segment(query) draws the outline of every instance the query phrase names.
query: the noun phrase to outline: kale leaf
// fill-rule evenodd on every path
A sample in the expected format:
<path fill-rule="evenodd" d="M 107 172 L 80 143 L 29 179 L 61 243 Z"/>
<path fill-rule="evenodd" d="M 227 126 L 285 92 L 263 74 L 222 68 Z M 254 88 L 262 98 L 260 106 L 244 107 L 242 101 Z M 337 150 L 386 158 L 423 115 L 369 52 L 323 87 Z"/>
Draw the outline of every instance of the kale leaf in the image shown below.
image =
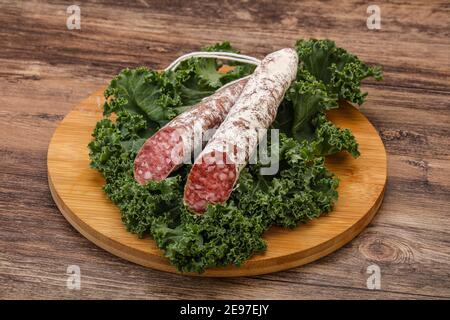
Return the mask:
<path fill-rule="evenodd" d="M 264 176 L 260 174 L 261 163 L 249 165 L 241 172 L 237 185 L 229 200 L 224 205 L 211 205 L 202 216 L 191 215 L 182 203 L 184 185 L 190 166 L 184 166 L 162 182 L 150 182 L 143 187 L 133 179 L 133 163 L 137 152 L 146 139 L 171 119 L 216 90 L 224 84 L 254 72 L 254 66 L 237 63 L 227 63 L 235 67 L 224 74 L 218 71 L 224 62 L 216 59 L 192 58 L 181 63 L 177 71 L 157 72 L 142 68 L 132 70 L 126 69 L 113 79 L 105 92 L 104 118 L 98 122 L 92 134 L 94 139 L 88 145 L 92 167 L 101 172 L 105 178 L 104 192 L 119 207 L 122 220 L 127 230 L 140 236 L 151 235 L 170 262 L 183 272 L 202 272 L 207 268 L 230 265 L 239 265 L 254 254 L 265 250 L 267 245 L 261 236 L 272 224 L 291 228 L 330 211 L 337 200 L 338 179 L 326 169 L 324 156 L 346 150 L 355 157 L 359 155 L 357 142 L 349 130 L 338 128 L 326 118 L 325 111 L 338 107 L 338 99 L 346 99 L 361 104 L 366 96 L 359 89 L 361 80 L 369 76 L 381 78 L 379 69 L 369 67 L 328 40 L 301 40 L 295 45 L 301 59 L 296 79 L 288 90 L 280 108 L 273 126 L 281 131 L 279 143 L 280 170 L 273 176 Z M 225 42 L 202 49 L 208 51 L 239 52 Z"/>
<path fill-rule="evenodd" d="M 361 81 L 366 78 L 373 77 L 377 80 L 382 80 L 382 73 L 380 67 L 370 67 L 363 63 L 358 57 L 347 52 L 345 49 L 337 47 L 334 41 L 328 40 L 319 40 L 315 39 L 305 40 L 302 39 L 297 41 L 296 48 L 301 64 L 300 68 L 308 70 L 318 81 L 322 81 L 328 88 L 328 91 L 338 95 L 339 99 L 347 100 L 360 105 L 364 102 L 367 93 L 362 93 L 360 89 Z"/>

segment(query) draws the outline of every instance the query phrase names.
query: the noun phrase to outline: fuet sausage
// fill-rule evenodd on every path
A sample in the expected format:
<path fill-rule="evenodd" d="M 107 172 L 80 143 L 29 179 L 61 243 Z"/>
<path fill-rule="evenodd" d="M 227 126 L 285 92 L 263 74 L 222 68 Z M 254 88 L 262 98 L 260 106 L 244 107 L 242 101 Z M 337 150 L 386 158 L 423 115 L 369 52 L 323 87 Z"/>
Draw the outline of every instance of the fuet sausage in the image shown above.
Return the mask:
<path fill-rule="evenodd" d="M 248 78 L 243 78 L 235 83 L 231 84 L 208 97 L 173 119 L 145 142 L 136 156 L 134 163 L 134 176 L 136 181 L 141 184 L 144 184 L 150 180 L 160 181 L 166 178 L 169 174 L 180 166 L 184 158 L 189 155 L 196 148 L 201 147 L 202 139 L 194 139 L 195 130 L 199 129 L 203 131 L 217 128 L 224 119 L 239 96 L 248 80 Z"/>
<path fill-rule="evenodd" d="M 208 204 L 223 203 L 228 199 L 243 167 L 247 164 L 259 141 L 258 130 L 269 128 L 276 116 L 277 111 L 287 89 L 296 76 L 298 61 L 297 53 L 292 49 L 286 48 L 270 54 L 263 59 L 250 78 L 236 102 L 221 125 L 196 160 L 188 176 L 184 192 L 184 203 L 193 211 L 200 213 L 204 212 Z"/>

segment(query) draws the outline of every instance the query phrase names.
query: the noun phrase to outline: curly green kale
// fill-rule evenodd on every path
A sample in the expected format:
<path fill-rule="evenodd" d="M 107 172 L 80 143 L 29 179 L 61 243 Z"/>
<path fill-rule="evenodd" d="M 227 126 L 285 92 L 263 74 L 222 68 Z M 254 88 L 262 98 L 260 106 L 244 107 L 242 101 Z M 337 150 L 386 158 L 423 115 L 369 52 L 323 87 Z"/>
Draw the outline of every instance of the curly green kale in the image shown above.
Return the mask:
<path fill-rule="evenodd" d="M 319 113 L 311 122 L 316 126 L 315 135 L 313 143 L 316 155 L 324 156 L 331 155 L 342 151 L 346 151 L 356 158 L 360 155 L 358 148 L 358 144 L 355 138 L 349 129 L 343 129 L 339 128 L 331 122 L 327 120 L 325 114 Z"/>
<path fill-rule="evenodd" d="M 366 78 L 372 77 L 378 80 L 382 80 L 382 73 L 380 67 L 370 67 L 363 63 L 358 57 L 347 52 L 345 49 L 337 47 L 334 41 L 328 40 L 319 40 L 315 39 L 305 40 L 302 39 L 297 41 L 295 46 L 301 62 L 300 68 L 308 70 L 318 81 L 322 81 L 327 86 L 330 93 L 334 93 L 338 95 L 339 99 L 347 100 L 360 105 L 364 102 L 367 93 L 362 93 L 360 89 L 361 81 Z"/>
<path fill-rule="evenodd" d="M 183 272 L 202 272 L 207 268 L 230 265 L 239 265 L 254 254 L 266 250 L 266 244 L 261 235 L 273 225 L 292 228 L 330 211 L 337 200 L 338 179 L 324 166 L 324 156 L 346 150 L 355 157 L 359 155 L 356 140 L 348 129 L 340 129 L 326 119 L 325 112 L 330 109 L 339 107 L 337 101 L 341 98 L 356 102 L 362 102 L 365 95 L 359 91 L 360 80 L 371 75 L 379 77 L 377 69 L 368 68 L 354 56 L 350 55 L 327 40 L 309 40 L 296 43 L 301 60 L 296 80 L 288 90 L 273 125 L 280 130 L 279 151 L 280 169 L 276 175 L 268 176 L 260 175 L 261 163 L 249 165 L 241 172 L 237 185 L 229 200 L 224 205 L 211 205 L 202 216 L 192 215 L 183 205 L 183 189 L 190 167 L 185 165 L 161 182 L 150 182 L 143 187 L 133 179 L 133 164 L 136 154 L 146 139 L 175 116 L 228 82 L 252 73 L 255 67 L 233 62 L 234 69 L 224 74 L 217 70 L 225 63 L 216 59 L 194 58 L 182 62 L 176 71 L 166 72 L 157 72 L 142 68 L 132 70 L 126 69 L 113 79 L 105 92 L 104 118 L 98 122 L 93 132 L 93 139 L 89 145 L 91 166 L 102 173 L 105 178 L 104 192 L 119 207 L 122 220 L 127 230 L 141 237 L 150 234 L 173 265 Z M 202 50 L 238 52 L 227 42 L 208 47 Z"/>
<path fill-rule="evenodd" d="M 338 100 L 347 100 L 359 104 L 363 103 L 367 94 L 360 91 L 361 81 L 369 77 L 381 80 L 382 76 L 380 67 L 369 67 L 353 55 L 341 48 L 336 47 L 335 41 L 327 40 L 318 40 L 314 39 L 306 40 L 300 39 L 296 44 L 296 50 L 299 56 L 299 65 L 296 78 L 287 91 L 284 100 L 280 106 L 274 126 L 286 134 L 299 140 L 316 140 L 315 144 L 319 155 L 328 155 L 342 151 L 347 151 L 355 157 L 359 156 L 357 145 L 354 137 L 349 130 L 339 129 L 329 122 L 325 122 L 323 114 L 328 110 L 340 107 Z"/>

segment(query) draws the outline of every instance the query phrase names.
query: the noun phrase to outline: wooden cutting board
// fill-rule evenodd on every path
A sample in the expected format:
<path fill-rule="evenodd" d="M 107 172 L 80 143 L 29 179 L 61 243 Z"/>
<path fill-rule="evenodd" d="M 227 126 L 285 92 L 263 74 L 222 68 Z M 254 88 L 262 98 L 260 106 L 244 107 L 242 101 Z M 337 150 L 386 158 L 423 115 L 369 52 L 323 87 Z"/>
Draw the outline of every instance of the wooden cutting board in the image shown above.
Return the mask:
<path fill-rule="evenodd" d="M 330 111 L 327 117 L 339 126 L 351 129 L 359 143 L 361 155 L 357 160 L 345 153 L 327 157 L 326 166 L 340 178 L 339 199 L 332 212 L 327 215 L 292 230 L 273 227 L 263 235 L 269 245 L 265 253 L 255 255 L 240 267 L 229 266 L 224 268 L 210 269 L 200 275 L 217 277 L 246 276 L 274 272 L 299 266 L 320 258 L 334 251 L 350 241 L 366 227 L 376 213 L 382 201 L 386 184 L 387 170 L 386 154 L 384 146 L 377 132 L 365 116 L 349 104 L 343 103 L 340 109 Z M 52 137 L 48 151 L 48 177 L 51 193 L 58 207 L 64 216 L 81 234 L 100 247 L 122 258 L 144 266 L 164 271 L 177 273 L 177 271 L 162 254 L 151 238 L 141 239 L 126 231 L 121 221 L 119 209 L 108 200 L 102 189 L 104 182 L 102 175 L 89 167 L 89 161 L 87 144 L 91 141 L 91 133 L 97 121 L 102 118 L 103 90 L 99 90 L 75 107 L 62 121 Z"/>

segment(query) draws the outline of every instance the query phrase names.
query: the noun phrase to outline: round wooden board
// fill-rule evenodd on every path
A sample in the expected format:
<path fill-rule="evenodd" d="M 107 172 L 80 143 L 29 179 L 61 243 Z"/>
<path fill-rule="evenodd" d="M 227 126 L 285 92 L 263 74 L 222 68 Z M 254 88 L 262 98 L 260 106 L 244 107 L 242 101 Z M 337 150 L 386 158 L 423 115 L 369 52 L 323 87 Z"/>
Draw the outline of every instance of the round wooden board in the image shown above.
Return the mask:
<path fill-rule="evenodd" d="M 340 181 L 338 202 L 331 213 L 293 230 L 273 227 L 265 233 L 264 237 L 267 241 L 269 247 L 265 253 L 255 255 L 240 267 L 232 266 L 207 270 L 202 276 L 226 277 L 255 275 L 279 271 L 303 265 L 329 254 L 347 243 L 362 231 L 371 220 L 381 204 L 385 188 L 387 173 L 386 155 L 383 143 L 375 129 L 364 115 L 351 105 L 343 103 L 340 109 L 329 112 L 328 117 L 339 126 L 351 129 L 360 145 L 361 156 L 356 160 L 344 152 L 327 158 L 326 166 L 339 177 Z M 179 272 L 164 257 L 151 238 L 141 239 L 126 231 L 121 221 L 119 209 L 108 200 L 102 189 L 104 182 L 102 175 L 89 167 L 89 161 L 87 145 L 92 138 L 91 134 L 96 122 L 102 118 L 103 90 L 100 90 L 76 106 L 64 119 L 56 130 L 51 140 L 48 151 L 48 176 L 51 193 L 58 207 L 64 216 L 80 233 L 100 247 L 120 257 L 144 266 L 173 273 Z"/>

